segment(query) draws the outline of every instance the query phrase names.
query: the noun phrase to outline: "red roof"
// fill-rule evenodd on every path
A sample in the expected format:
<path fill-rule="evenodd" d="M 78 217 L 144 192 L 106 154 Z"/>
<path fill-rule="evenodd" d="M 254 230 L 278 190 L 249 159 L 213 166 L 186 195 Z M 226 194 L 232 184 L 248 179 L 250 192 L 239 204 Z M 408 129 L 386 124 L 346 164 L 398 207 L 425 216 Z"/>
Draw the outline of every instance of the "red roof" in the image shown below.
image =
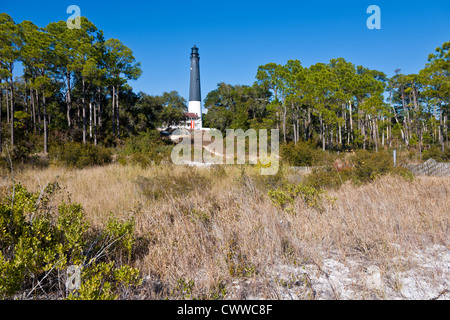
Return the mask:
<path fill-rule="evenodd" d="M 185 116 L 188 118 L 196 118 L 196 119 L 200 118 L 197 114 L 193 113 L 185 113 Z"/>

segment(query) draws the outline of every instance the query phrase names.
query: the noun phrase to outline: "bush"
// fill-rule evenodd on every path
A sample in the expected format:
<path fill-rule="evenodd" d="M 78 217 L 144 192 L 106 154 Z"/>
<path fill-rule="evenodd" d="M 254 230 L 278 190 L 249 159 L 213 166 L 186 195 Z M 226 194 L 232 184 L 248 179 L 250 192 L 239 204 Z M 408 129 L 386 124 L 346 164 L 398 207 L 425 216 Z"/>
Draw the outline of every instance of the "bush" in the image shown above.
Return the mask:
<path fill-rule="evenodd" d="M 423 151 L 422 157 L 423 161 L 428 161 L 426 160 L 432 159 L 436 160 L 438 162 L 446 162 L 450 161 L 450 149 L 449 147 L 445 148 L 443 153 L 441 147 L 435 146 L 433 146 L 428 150 Z"/>
<path fill-rule="evenodd" d="M 322 190 L 314 187 L 303 184 L 300 184 L 296 186 L 291 185 L 287 185 L 282 188 L 279 188 L 275 190 L 270 190 L 268 193 L 269 197 L 273 204 L 278 206 L 283 209 L 288 208 L 288 212 L 293 210 L 292 206 L 296 198 L 300 197 L 305 203 L 309 208 L 314 208 L 318 210 L 322 210 L 322 202 L 325 196 L 327 197 L 326 193 Z"/>
<path fill-rule="evenodd" d="M 278 188 L 288 183 L 287 174 L 287 167 L 280 166 L 278 172 L 274 175 L 261 175 L 258 167 L 255 168 L 258 170 L 248 170 L 247 172 L 244 165 L 241 169 L 241 174 L 238 179 L 240 183 L 247 187 L 251 187 L 253 186 L 265 193 L 269 190 Z"/>
<path fill-rule="evenodd" d="M 51 184 L 41 193 L 31 193 L 18 183 L 13 190 L 0 204 L 0 298 L 8 298 L 17 293 L 54 294 L 64 297 L 65 293 L 57 290 L 65 285 L 64 280 L 61 276 L 69 266 L 73 265 L 82 267 L 82 282 L 80 290 L 69 294 L 68 299 L 115 299 L 120 292 L 140 283 L 139 270 L 125 264 L 120 264 L 117 255 L 124 251 L 130 261 L 130 252 L 134 250 L 134 220 L 122 222 L 110 219 L 105 230 L 92 231 L 86 220 L 81 205 L 60 203 L 57 214 L 49 204 L 50 198 L 57 188 L 57 184 Z"/>
<path fill-rule="evenodd" d="M 371 152 L 364 150 L 358 150 L 356 157 L 352 159 L 354 167 L 353 176 L 355 182 L 360 183 L 369 182 L 375 180 L 376 177 L 386 174 L 393 171 L 393 157 L 389 153 L 384 151 L 376 152 Z"/>
<path fill-rule="evenodd" d="M 298 144 L 290 143 L 282 145 L 280 150 L 282 159 L 286 162 L 291 166 L 295 166 L 299 167 L 306 166 L 316 166 L 325 164 L 329 163 L 328 154 L 316 148 L 313 142 L 304 142 L 300 141 L 296 143 Z"/>
<path fill-rule="evenodd" d="M 312 174 L 306 176 L 303 180 L 304 184 L 315 188 L 323 188 L 336 189 L 340 187 L 344 182 L 352 178 L 352 171 L 339 172 L 333 167 L 331 166 L 326 168 L 316 169 L 313 170 Z"/>
<path fill-rule="evenodd" d="M 127 257 L 128 263 L 131 259 L 132 251 L 134 246 L 136 242 L 136 238 L 134 234 L 135 221 L 134 218 L 121 222 L 112 217 L 108 221 L 106 225 L 105 231 L 105 235 L 111 240 L 118 239 L 113 254 L 116 261 L 122 261 L 123 257 Z"/>
<path fill-rule="evenodd" d="M 150 130 L 146 132 L 142 132 L 137 136 L 132 136 L 125 141 L 125 145 L 119 153 L 119 163 L 124 164 L 130 163 L 131 164 L 138 165 L 144 168 L 153 163 L 160 164 L 162 160 L 168 161 L 170 158 L 173 145 L 170 141 L 161 139 L 158 131 L 154 130 Z"/>
<path fill-rule="evenodd" d="M 95 166 L 99 166 L 107 164 L 112 161 L 112 153 L 110 149 L 105 148 L 98 146 L 73 142 L 69 142 L 69 143 L 52 146 L 49 153 L 50 158 L 57 163 L 70 168 L 77 168 L 81 169 L 86 167 Z"/>
<path fill-rule="evenodd" d="M 385 151 L 377 152 L 371 152 L 364 150 L 358 150 L 355 155 L 349 161 L 349 166 L 342 169 L 335 168 L 334 166 L 329 166 L 325 168 L 317 169 L 313 170 L 313 173 L 305 177 L 303 182 L 307 185 L 316 188 L 325 188 L 336 189 L 338 188 L 347 181 L 351 181 L 356 184 L 360 184 L 370 182 L 381 176 L 388 174 L 397 174 L 408 180 L 414 179 L 413 178 L 412 174 L 406 169 L 399 167 L 393 167 L 393 160 L 392 155 Z"/>

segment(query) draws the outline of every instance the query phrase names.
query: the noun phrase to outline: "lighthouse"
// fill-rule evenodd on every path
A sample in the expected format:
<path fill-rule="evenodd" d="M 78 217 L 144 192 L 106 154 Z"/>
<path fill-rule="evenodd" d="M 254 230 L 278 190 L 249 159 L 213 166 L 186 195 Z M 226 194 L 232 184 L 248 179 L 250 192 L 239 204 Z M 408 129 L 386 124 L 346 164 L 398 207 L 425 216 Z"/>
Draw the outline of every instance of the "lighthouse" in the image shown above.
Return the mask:
<path fill-rule="evenodd" d="M 192 117 L 191 126 L 192 129 L 202 129 L 202 114 L 201 99 L 200 76 L 200 69 L 199 64 L 200 56 L 199 58 L 198 48 L 194 45 L 191 52 L 190 91 L 189 104 L 189 113 Z"/>

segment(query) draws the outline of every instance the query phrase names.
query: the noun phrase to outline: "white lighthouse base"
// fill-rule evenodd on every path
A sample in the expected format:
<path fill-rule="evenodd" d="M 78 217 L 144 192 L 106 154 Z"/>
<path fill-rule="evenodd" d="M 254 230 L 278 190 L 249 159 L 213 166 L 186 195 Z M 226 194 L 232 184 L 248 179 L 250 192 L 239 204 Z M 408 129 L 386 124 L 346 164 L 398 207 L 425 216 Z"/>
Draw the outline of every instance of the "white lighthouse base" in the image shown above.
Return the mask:
<path fill-rule="evenodd" d="M 195 129 L 202 129 L 202 113 L 201 102 L 199 101 L 191 101 L 189 102 L 188 111 L 190 113 L 197 114 L 200 118 L 196 121 L 195 122 Z"/>

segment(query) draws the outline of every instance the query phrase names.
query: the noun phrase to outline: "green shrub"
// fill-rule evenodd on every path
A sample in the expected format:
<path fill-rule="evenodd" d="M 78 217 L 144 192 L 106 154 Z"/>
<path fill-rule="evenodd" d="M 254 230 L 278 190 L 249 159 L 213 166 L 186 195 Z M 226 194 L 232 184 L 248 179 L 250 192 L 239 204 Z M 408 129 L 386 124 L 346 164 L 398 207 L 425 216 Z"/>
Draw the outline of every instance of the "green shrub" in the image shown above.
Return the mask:
<path fill-rule="evenodd" d="M 59 216 L 56 225 L 56 229 L 61 236 L 60 241 L 61 245 L 60 252 L 65 252 L 72 258 L 67 262 L 71 265 L 80 265 L 83 261 L 83 249 L 86 245 L 86 233 L 89 229 L 89 225 L 85 220 L 85 216 L 80 205 L 76 204 L 68 205 L 64 203 L 59 206 Z"/>
<path fill-rule="evenodd" d="M 356 184 L 371 182 L 383 175 L 390 174 L 400 175 L 407 180 L 410 180 L 414 178 L 412 174 L 406 169 L 399 166 L 395 167 L 393 165 L 393 158 L 391 154 L 385 151 L 375 152 L 371 152 L 364 150 L 358 150 L 355 155 L 349 161 L 347 166 L 339 169 L 334 166 L 328 166 L 324 168 L 314 169 L 312 173 L 304 178 L 303 184 L 316 188 L 338 189 L 338 188 L 347 181 L 351 181 Z"/>
<path fill-rule="evenodd" d="M 160 164 L 162 160 L 168 161 L 170 158 L 173 145 L 170 141 L 161 139 L 158 131 L 154 130 L 148 130 L 150 131 L 140 133 L 136 136 L 132 136 L 127 139 L 124 146 L 119 154 L 119 163 L 124 164 L 131 163 L 129 164 L 138 165 L 144 168 L 154 163 L 156 164 Z"/>
<path fill-rule="evenodd" d="M 134 219 L 121 222 L 111 218 L 105 229 L 95 230 L 91 229 L 80 205 L 62 203 L 55 213 L 49 203 L 50 198 L 57 188 L 57 184 L 51 184 L 41 193 L 31 193 L 18 183 L 0 203 L 0 298 L 8 298 L 17 293 L 42 293 L 43 287 L 47 293 L 56 291 L 60 296 L 65 296 L 58 289 L 62 280 L 60 275 L 65 273 L 68 266 L 73 265 L 82 267 L 82 284 L 79 291 L 70 293 L 68 299 L 114 299 L 122 290 L 141 283 L 138 270 L 122 262 L 117 257 L 127 256 L 129 263 L 135 246 Z M 40 285 L 35 285 L 38 279 Z"/>
<path fill-rule="evenodd" d="M 0 250 L 0 298 L 11 296 L 19 290 L 24 278 L 23 273 L 23 269 L 19 268 L 15 265 L 14 261 L 5 260 L 5 258 Z"/>
<path fill-rule="evenodd" d="M 292 190 L 285 190 L 278 189 L 274 190 L 269 190 L 268 195 L 271 201 L 276 205 L 283 209 L 288 205 L 294 204 L 293 203 L 296 195 L 292 193 Z"/>
<path fill-rule="evenodd" d="M 244 166 L 243 166 L 240 177 L 238 179 L 241 184 L 248 187 L 249 182 L 253 183 L 255 187 L 265 193 L 269 190 L 275 189 L 281 187 L 287 183 L 288 183 L 287 176 L 287 172 L 286 167 L 280 166 L 278 172 L 274 175 L 261 175 L 259 170 L 255 171 L 251 171 L 247 173 Z"/>
<path fill-rule="evenodd" d="M 314 188 L 318 188 L 337 189 L 346 181 L 352 178 L 352 171 L 345 171 L 339 172 L 333 167 L 332 166 L 318 169 L 313 169 L 312 173 L 304 177 L 303 183 Z"/>
<path fill-rule="evenodd" d="M 393 171 L 393 157 L 389 153 L 384 151 L 376 152 L 371 152 L 364 150 L 357 150 L 356 157 L 352 159 L 354 167 L 353 176 L 355 182 L 360 183 L 369 182 L 374 180 L 378 177 L 386 174 Z"/>
<path fill-rule="evenodd" d="M 327 197 L 326 193 L 322 190 L 314 187 L 303 184 L 300 184 L 296 186 L 290 185 L 285 185 L 284 187 L 274 190 L 270 190 L 268 193 L 269 199 L 276 205 L 283 209 L 287 209 L 289 211 L 293 210 L 292 206 L 294 202 L 297 197 L 301 197 L 307 206 L 313 208 L 320 210 L 322 209 L 322 202 L 325 196 Z"/>
<path fill-rule="evenodd" d="M 397 175 L 400 176 L 407 181 L 411 181 L 410 182 L 414 181 L 415 177 L 415 176 L 411 171 L 406 168 L 398 166 L 394 168 L 392 172 Z"/>
<path fill-rule="evenodd" d="M 195 281 L 192 279 L 184 279 L 183 277 L 179 277 L 177 281 L 177 286 L 172 290 L 171 295 L 175 297 L 180 297 L 183 299 L 189 299 L 193 298 L 193 297 L 192 293 L 195 286 Z"/>
<path fill-rule="evenodd" d="M 315 144 L 312 142 L 304 142 L 300 141 L 296 143 L 298 144 L 290 143 L 282 145 L 280 150 L 281 158 L 291 166 L 301 167 L 306 166 L 316 166 L 321 165 L 328 164 L 330 160 L 328 154 L 316 148 Z"/>
<path fill-rule="evenodd" d="M 134 234 L 135 221 L 134 218 L 124 221 L 119 221 L 111 216 L 106 225 L 104 235 L 108 238 L 113 240 L 116 239 L 117 243 L 114 248 L 114 253 L 115 259 L 121 260 L 125 256 L 130 262 L 133 248 L 136 242 L 136 238 Z"/>
<path fill-rule="evenodd" d="M 114 262 L 103 262 L 93 265 L 91 268 L 83 269 L 81 287 L 77 292 L 71 292 L 66 300 L 113 300 L 117 299 L 117 295 L 114 292 L 112 282 L 113 268 Z"/>
<path fill-rule="evenodd" d="M 107 164 L 112 161 L 112 153 L 110 149 L 90 144 L 85 144 L 73 142 L 62 144 L 58 144 L 51 147 L 49 154 L 50 158 L 57 163 L 70 168 L 77 168 L 81 169 L 86 167 L 95 166 L 99 166 Z"/>
<path fill-rule="evenodd" d="M 443 153 L 441 147 L 437 146 L 433 146 L 428 150 L 424 150 L 422 154 L 422 157 L 423 161 L 428 161 L 426 160 L 432 159 L 436 160 L 438 162 L 446 162 L 450 161 L 450 149 L 449 147 L 445 148 Z"/>
<path fill-rule="evenodd" d="M 125 265 L 121 267 L 114 270 L 114 277 L 116 281 L 117 282 L 126 287 L 135 286 L 141 285 L 143 280 L 142 279 L 139 274 L 139 270 L 135 268 L 133 268 L 127 265 Z"/>

